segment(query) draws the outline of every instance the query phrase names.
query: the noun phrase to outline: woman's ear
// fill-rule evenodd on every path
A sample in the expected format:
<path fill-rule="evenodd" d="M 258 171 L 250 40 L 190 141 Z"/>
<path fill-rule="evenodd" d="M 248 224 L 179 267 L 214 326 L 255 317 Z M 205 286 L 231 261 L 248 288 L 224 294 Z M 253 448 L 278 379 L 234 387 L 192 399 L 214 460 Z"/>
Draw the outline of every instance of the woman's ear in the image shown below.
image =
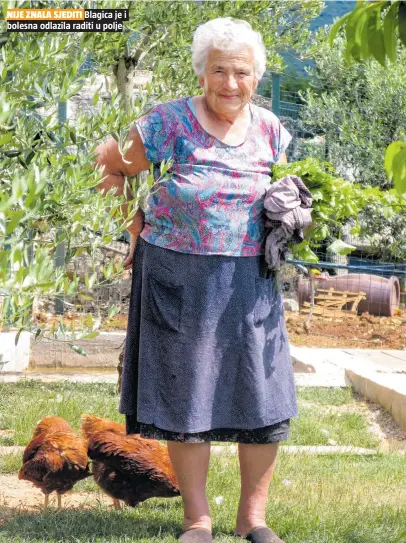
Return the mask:
<path fill-rule="evenodd" d="M 204 76 L 199 76 L 198 79 L 199 84 L 201 88 L 204 88 Z"/>

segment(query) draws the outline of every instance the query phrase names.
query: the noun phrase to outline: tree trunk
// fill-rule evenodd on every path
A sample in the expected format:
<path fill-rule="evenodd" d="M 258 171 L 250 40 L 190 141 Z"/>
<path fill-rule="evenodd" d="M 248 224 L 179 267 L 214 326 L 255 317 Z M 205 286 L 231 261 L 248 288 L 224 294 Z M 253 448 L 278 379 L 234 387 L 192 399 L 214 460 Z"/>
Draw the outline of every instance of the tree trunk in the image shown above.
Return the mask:
<path fill-rule="evenodd" d="M 134 87 L 135 74 L 143 49 L 143 44 L 149 40 L 149 35 L 142 40 L 142 42 L 135 52 L 135 54 L 129 57 L 123 56 L 118 62 L 113 71 L 116 77 L 116 81 L 118 92 L 120 97 L 121 105 L 126 113 L 130 114 Z M 121 392 L 123 363 L 124 359 L 125 340 L 122 348 L 119 354 L 119 360 L 117 368 L 118 373 L 117 392 L 119 395 Z M 145 182 L 149 172 L 144 171 L 137 175 L 137 184 Z"/>
<path fill-rule="evenodd" d="M 134 90 L 134 78 L 135 68 L 132 62 L 128 62 L 123 56 L 118 62 L 115 72 L 116 74 L 117 86 L 121 101 L 122 106 L 125 112 L 128 113 L 130 112 L 131 104 L 131 98 L 133 94 Z"/>

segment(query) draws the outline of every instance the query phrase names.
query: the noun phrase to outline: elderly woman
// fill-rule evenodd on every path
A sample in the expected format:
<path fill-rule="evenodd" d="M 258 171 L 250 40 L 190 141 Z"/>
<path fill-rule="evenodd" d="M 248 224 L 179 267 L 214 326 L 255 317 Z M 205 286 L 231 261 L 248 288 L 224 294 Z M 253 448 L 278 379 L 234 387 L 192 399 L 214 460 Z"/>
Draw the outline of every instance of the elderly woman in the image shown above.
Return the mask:
<path fill-rule="evenodd" d="M 159 178 L 159 163 L 165 159 L 173 159 L 170 179 L 156 185 L 147 200 L 144 213 L 138 212 L 130 229 L 133 280 L 125 354 L 120 412 L 126 415 L 127 431 L 146 437 L 166 440 L 182 496 L 184 516 L 181 542 L 211 542 L 211 520 L 206 490 L 211 441 L 238 442 L 241 478 L 241 492 L 234 534 L 258 542 L 282 542 L 266 524 L 265 513 L 269 484 L 274 468 L 279 442 L 288 439 L 290 420 L 297 412 L 293 375 L 280 292 L 274 276 L 268 277 L 264 256 L 264 195 L 270 183 L 270 173 L 273 163 L 286 161 L 285 150 L 291 138 L 274 114 L 251 103 L 251 98 L 266 68 L 266 53 L 261 36 L 244 21 L 220 18 L 198 26 L 193 39 L 193 65 L 204 95 L 182 98 L 158 105 L 150 114 L 140 119 L 131 131 L 132 144 L 123 161 L 113 138 L 98 148 L 98 163 L 104 167 L 105 179 L 98 188 L 123 187 L 124 176 L 132 176 L 154 165 L 155 177 Z"/>

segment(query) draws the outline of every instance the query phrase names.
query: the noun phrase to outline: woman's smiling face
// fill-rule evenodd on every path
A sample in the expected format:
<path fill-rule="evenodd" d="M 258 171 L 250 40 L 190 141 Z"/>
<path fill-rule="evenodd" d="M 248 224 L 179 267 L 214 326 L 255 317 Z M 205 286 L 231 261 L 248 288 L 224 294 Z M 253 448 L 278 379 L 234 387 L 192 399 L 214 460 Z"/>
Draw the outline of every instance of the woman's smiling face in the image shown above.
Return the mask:
<path fill-rule="evenodd" d="M 207 58 L 204 75 L 199 78 L 199 84 L 204 90 L 205 96 L 209 106 L 212 111 L 222 117 L 236 116 L 250 100 L 257 87 L 258 83 L 254 75 L 254 57 L 251 49 L 245 47 L 236 51 L 230 52 L 213 49 L 210 50 Z"/>

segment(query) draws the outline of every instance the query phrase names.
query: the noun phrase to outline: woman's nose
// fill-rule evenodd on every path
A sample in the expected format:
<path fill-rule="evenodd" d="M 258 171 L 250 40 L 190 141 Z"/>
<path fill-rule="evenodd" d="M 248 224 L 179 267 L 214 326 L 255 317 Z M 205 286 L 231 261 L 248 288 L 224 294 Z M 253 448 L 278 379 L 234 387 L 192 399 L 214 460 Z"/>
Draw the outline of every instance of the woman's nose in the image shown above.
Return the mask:
<path fill-rule="evenodd" d="M 238 88 L 237 80 L 236 79 L 233 75 L 230 75 L 226 77 L 226 79 L 225 86 L 229 89 L 234 89 Z"/>

